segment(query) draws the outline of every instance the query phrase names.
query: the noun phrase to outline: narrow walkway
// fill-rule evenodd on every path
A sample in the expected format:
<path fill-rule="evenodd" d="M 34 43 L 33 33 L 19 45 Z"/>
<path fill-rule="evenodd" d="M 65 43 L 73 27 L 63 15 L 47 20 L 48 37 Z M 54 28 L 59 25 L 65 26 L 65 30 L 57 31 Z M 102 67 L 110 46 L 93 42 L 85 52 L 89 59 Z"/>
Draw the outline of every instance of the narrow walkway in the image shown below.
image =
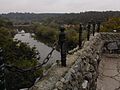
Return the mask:
<path fill-rule="evenodd" d="M 62 76 L 66 75 L 65 74 L 69 69 L 75 62 L 78 58 L 79 56 L 78 57 L 77 52 L 80 52 L 78 51 L 76 52 L 75 53 L 71 55 L 67 55 L 67 67 L 61 67 L 60 62 L 56 63 L 58 64 L 53 64 L 53 66 L 44 74 L 44 78 L 41 79 L 36 82 L 34 86 L 29 89 L 30 90 L 53 90 L 53 89 L 55 85 L 58 80 L 62 79 Z"/>
<path fill-rule="evenodd" d="M 120 90 L 120 55 L 115 55 L 117 56 L 111 55 L 104 55 L 102 58 L 102 60 L 99 67 L 99 75 L 97 83 L 97 90 Z"/>

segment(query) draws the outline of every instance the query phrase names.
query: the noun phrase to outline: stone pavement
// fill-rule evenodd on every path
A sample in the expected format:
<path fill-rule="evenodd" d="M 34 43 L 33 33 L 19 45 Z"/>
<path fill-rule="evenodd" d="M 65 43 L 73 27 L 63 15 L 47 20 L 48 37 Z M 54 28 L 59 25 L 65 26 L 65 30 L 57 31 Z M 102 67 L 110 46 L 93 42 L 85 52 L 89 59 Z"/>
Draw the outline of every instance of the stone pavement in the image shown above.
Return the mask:
<path fill-rule="evenodd" d="M 97 90 L 120 90 L 120 55 L 103 55 L 102 60 L 99 66 L 99 76 L 97 82 Z"/>

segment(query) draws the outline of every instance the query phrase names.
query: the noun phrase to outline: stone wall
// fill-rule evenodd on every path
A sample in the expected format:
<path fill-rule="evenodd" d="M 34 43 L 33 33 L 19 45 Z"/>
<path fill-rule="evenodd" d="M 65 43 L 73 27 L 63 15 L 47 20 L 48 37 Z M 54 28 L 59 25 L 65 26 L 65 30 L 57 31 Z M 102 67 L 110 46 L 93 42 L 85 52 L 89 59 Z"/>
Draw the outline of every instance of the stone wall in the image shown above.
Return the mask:
<path fill-rule="evenodd" d="M 111 33 L 109 34 L 103 34 L 105 33 L 101 34 L 102 38 L 105 42 L 104 44 L 103 51 L 104 53 L 113 54 L 120 54 L 120 34 Z"/>
<path fill-rule="evenodd" d="M 67 67 L 62 67 L 58 65 L 60 64 L 54 64 L 49 71 L 45 74 L 45 78 L 44 78 L 40 80 L 36 83 L 35 84 L 30 90 L 96 90 L 98 74 L 98 69 L 99 63 L 101 59 L 101 56 L 103 52 L 103 49 L 105 52 L 105 48 L 104 47 L 106 42 L 115 41 L 117 40 L 119 44 L 120 34 L 106 33 L 100 33 L 102 34 L 97 34 L 93 37 L 91 37 L 90 41 L 85 42 L 83 49 L 79 50 L 72 55 L 68 55 L 67 59 L 67 63 L 68 63 Z M 113 46 L 107 45 L 108 46 L 112 47 Z"/>
<path fill-rule="evenodd" d="M 100 57 L 103 44 L 100 34 L 98 34 L 93 38 L 89 40 L 91 41 L 86 42 L 83 48 L 83 49 L 78 52 L 79 57 L 76 61 L 75 63 L 66 74 L 63 78 L 56 83 L 55 88 L 54 90 L 94 90 L 96 89 L 96 85 L 98 74 L 98 65 L 100 61 Z"/>

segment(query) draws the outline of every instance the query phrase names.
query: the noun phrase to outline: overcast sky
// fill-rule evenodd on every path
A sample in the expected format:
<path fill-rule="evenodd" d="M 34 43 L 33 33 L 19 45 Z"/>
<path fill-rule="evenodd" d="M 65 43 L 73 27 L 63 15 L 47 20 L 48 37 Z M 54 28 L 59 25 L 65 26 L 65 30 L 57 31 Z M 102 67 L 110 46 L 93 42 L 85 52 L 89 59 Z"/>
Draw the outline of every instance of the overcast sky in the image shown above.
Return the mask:
<path fill-rule="evenodd" d="M 17 12 L 27 12 L 44 13 L 58 13 L 58 12 L 62 13 L 66 12 L 66 13 L 70 12 L 70 13 L 74 12 L 78 13 L 76 12 L 91 11 L 107 11 L 105 10 L 110 11 L 108 10 L 120 11 L 120 0 L 0 0 L 0 13 Z"/>

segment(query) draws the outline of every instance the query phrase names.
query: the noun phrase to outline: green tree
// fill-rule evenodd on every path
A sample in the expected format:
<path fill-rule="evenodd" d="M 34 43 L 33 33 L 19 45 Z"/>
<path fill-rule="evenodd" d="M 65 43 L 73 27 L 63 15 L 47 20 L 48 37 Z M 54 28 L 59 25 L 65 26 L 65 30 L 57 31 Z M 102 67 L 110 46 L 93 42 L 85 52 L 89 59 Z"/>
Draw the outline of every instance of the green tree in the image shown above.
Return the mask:
<path fill-rule="evenodd" d="M 38 25 L 35 30 L 36 38 L 45 43 L 51 43 L 49 42 L 54 43 L 57 39 L 58 30 L 55 28 L 48 26 L 42 25 Z"/>
<path fill-rule="evenodd" d="M 114 18 L 109 18 L 108 21 L 103 23 L 103 27 L 101 29 L 102 32 L 113 32 L 113 30 L 115 30 L 120 31 L 120 17 L 112 17 Z"/>
<path fill-rule="evenodd" d="M 66 34 L 68 47 L 68 50 L 70 50 L 76 47 L 78 43 L 78 35 L 79 35 L 76 30 L 70 29 L 66 31 L 67 33 Z"/>
<path fill-rule="evenodd" d="M 0 27 L 0 48 L 2 51 L 2 53 L 0 55 L 0 67 L 2 64 L 2 59 L 4 60 L 4 64 L 17 66 L 17 67 L 22 69 L 26 69 L 30 67 L 36 66 L 38 63 L 37 58 L 39 53 L 36 52 L 35 48 L 31 48 L 26 44 L 22 43 L 22 42 L 13 40 L 11 33 L 11 30 L 8 29 L 8 27 L 4 26 L 8 24 L 7 22 L 7 24 L 3 23 L 3 26 Z M 2 72 L 2 68 L 0 68 L 0 86 L 4 86 L 2 82 L 6 81 L 6 86 L 7 90 L 17 90 L 21 88 L 23 88 L 23 86 L 28 87 L 32 85 L 37 77 L 39 76 L 37 75 L 42 75 L 42 73 L 41 69 L 37 71 L 33 72 L 27 72 L 23 73 L 17 72 L 18 71 L 13 72 L 7 68 L 6 68 L 5 72 Z M 1 87 L 0 87 L 0 90 L 5 90 Z M 4 75 L 4 79 L 3 78 L 3 73 Z"/>

